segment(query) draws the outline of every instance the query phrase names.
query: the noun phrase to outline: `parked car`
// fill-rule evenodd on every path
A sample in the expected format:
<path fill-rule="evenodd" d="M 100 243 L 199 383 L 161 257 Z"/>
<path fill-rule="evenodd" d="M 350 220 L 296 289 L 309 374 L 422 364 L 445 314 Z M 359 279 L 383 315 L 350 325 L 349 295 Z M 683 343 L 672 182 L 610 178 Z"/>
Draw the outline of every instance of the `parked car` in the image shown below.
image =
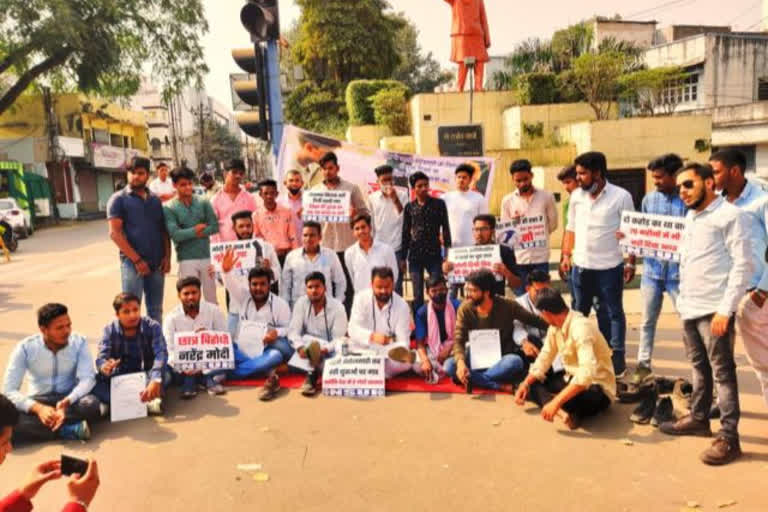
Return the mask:
<path fill-rule="evenodd" d="M 25 238 L 33 233 L 33 229 L 29 212 L 20 208 L 14 198 L 9 197 L 0 199 L 0 217 L 4 217 L 6 221 L 10 224 L 14 231 L 21 238 Z"/>

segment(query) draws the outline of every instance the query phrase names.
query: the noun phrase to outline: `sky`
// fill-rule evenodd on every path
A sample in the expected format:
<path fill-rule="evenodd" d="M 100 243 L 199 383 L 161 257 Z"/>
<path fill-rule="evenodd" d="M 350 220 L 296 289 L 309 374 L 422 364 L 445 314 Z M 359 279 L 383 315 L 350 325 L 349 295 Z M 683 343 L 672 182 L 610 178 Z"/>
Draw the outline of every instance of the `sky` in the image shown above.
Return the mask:
<path fill-rule="evenodd" d="M 694 24 L 731 25 L 734 30 L 757 30 L 763 17 L 761 5 L 768 0 L 647 0 L 538 0 L 530 3 L 517 0 L 485 0 L 491 34 L 490 55 L 505 55 L 512 51 L 518 43 L 530 37 L 550 37 L 554 31 L 595 15 L 612 16 L 618 13 L 626 20 L 657 20 L 661 27 L 673 24 Z M 204 0 L 210 31 L 204 38 L 207 62 L 211 71 L 204 81 L 209 94 L 231 108 L 231 98 L 228 74 L 239 71 L 230 54 L 232 48 L 249 46 L 249 36 L 240 23 L 239 12 L 244 0 Z M 450 50 L 450 9 L 444 0 L 388 0 L 394 10 L 403 12 L 418 27 L 420 44 L 425 51 L 430 51 L 445 68 L 452 68 L 449 58 Z M 286 29 L 299 17 L 300 11 L 293 0 L 279 0 L 282 28 Z"/>

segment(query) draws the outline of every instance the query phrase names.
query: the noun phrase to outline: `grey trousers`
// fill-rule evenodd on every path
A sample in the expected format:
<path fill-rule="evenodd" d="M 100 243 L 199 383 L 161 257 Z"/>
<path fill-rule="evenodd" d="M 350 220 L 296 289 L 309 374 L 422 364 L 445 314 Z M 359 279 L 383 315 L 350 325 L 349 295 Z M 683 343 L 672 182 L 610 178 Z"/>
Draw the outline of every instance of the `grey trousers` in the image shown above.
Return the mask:
<path fill-rule="evenodd" d="M 21 443 L 57 440 L 60 436 L 41 422 L 37 415 L 30 413 L 21 413 L 18 425 L 13 430 L 13 441 Z M 67 407 L 65 423 L 77 423 L 85 420 L 90 423 L 100 419 L 100 402 L 94 395 L 89 394 Z M 54 407 L 57 402 L 65 398 L 66 394 L 51 393 L 30 397 L 36 401 Z"/>

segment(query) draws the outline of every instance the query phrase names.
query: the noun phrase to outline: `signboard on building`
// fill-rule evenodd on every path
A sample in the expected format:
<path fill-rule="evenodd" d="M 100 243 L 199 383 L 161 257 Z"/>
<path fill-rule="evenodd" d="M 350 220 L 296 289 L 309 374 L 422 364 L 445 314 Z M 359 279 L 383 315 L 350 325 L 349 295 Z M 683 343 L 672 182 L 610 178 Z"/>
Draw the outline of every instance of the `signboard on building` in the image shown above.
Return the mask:
<path fill-rule="evenodd" d="M 123 169 L 131 159 L 136 156 L 142 156 L 141 152 L 135 149 L 127 148 L 121 148 L 109 145 L 96 143 L 91 144 L 93 155 L 93 166 L 98 168 Z"/>
<path fill-rule="evenodd" d="M 483 156 L 484 152 L 483 135 L 483 129 L 481 125 L 457 125 L 453 126 L 442 126 L 438 127 L 438 145 L 441 156 L 466 157 L 474 157 Z"/>
<path fill-rule="evenodd" d="M 84 158 L 85 154 L 85 147 L 82 138 L 66 137 L 60 136 L 56 138 L 58 147 L 66 157 Z"/>

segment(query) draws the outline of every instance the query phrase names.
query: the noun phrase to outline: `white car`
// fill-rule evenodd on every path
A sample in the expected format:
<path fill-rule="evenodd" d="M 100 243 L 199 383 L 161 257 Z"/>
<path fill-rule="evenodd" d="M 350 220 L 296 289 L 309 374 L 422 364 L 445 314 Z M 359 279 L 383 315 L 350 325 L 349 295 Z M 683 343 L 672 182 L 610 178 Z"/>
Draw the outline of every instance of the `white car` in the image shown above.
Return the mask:
<path fill-rule="evenodd" d="M 7 198 L 0 198 L 0 217 L 4 218 L 12 227 L 13 229 L 21 238 L 25 238 L 32 234 L 31 220 L 29 212 L 21 209 L 15 199 L 9 197 Z"/>

